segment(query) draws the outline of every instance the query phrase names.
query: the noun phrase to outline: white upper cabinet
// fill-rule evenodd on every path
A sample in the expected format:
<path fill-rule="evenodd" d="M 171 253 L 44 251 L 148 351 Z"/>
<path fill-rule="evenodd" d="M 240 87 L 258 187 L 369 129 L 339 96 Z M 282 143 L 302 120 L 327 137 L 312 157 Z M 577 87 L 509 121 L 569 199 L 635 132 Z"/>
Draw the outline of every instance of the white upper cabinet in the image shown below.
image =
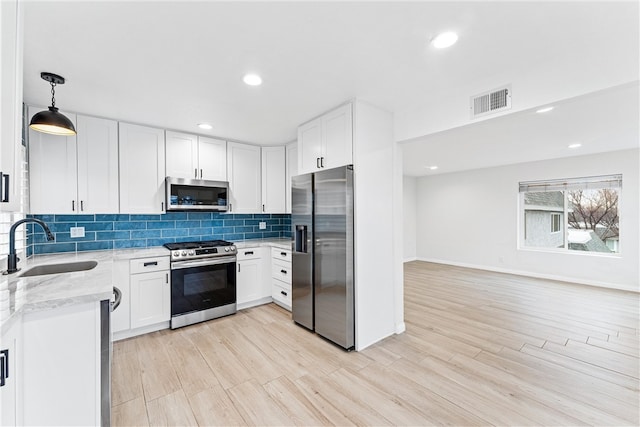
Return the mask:
<path fill-rule="evenodd" d="M 199 178 L 198 163 L 198 143 L 196 135 L 174 132 L 170 131 L 166 131 L 166 138 L 165 142 L 166 154 L 166 176 L 189 179 Z"/>
<path fill-rule="evenodd" d="M 124 213 L 163 213 L 165 209 L 164 203 L 165 153 L 164 130 L 160 129 L 124 123 L 119 123 L 120 197 L 120 210 Z"/>
<path fill-rule="evenodd" d="M 349 103 L 335 109 L 315 119 L 300 126 L 298 130 L 298 159 L 299 173 L 309 173 L 324 169 L 333 168 L 353 163 L 352 149 L 353 145 L 352 112 L 352 105 Z"/>
<path fill-rule="evenodd" d="M 296 142 L 286 145 L 286 181 L 285 186 L 286 208 L 286 213 L 291 213 L 291 177 L 298 175 L 298 150 Z"/>
<path fill-rule="evenodd" d="M 262 212 L 261 194 L 261 151 L 260 147 L 241 143 L 228 142 L 227 147 L 227 171 L 229 180 L 230 196 L 230 213 L 258 213 Z"/>
<path fill-rule="evenodd" d="M 64 136 L 48 134 L 29 129 L 29 170 L 30 192 L 30 212 L 36 214 L 70 214 L 79 213 L 80 208 L 77 197 L 77 136 Z M 28 120 L 44 108 L 30 106 L 28 110 Z M 60 112 L 69 118 L 77 129 L 76 115 L 61 111 Z"/>
<path fill-rule="evenodd" d="M 262 147 L 262 211 L 265 213 L 284 213 L 286 209 L 286 189 L 285 183 L 286 179 L 285 154 L 285 147 L 281 146 L 277 147 Z"/>
<path fill-rule="evenodd" d="M 183 133 L 166 131 L 166 176 L 190 179 L 201 179 L 223 181 L 227 181 L 226 164 L 226 141 Z"/>
<path fill-rule="evenodd" d="M 73 122 L 78 134 L 74 136 L 58 136 L 29 130 L 30 205 L 30 213 L 40 214 L 119 213 L 118 186 L 118 126 L 116 121 L 61 112 Z M 29 107 L 28 119 L 44 108 L 40 107 Z"/>
<path fill-rule="evenodd" d="M 79 213 L 119 213 L 118 166 L 118 123 L 113 120 L 77 115 L 77 158 L 78 180 L 78 202 Z"/>
<path fill-rule="evenodd" d="M 20 172 L 20 163 L 22 128 L 22 102 L 23 76 L 22 43 L 23 37 L 21 5 L 17 0 L 8 1 L 2 0 L 0 4 L 0 14 L 2 33 L 0 40 L 0 171 L 0 211 L 15 212 L 20 211 L 20 198 L 22 179 Z"/>
<path fill-rule="evenodd" d="M 226 141 L 205 137 L 199 136 L 198 141 L 200 178 L 206 180 L 227 181 L 227 157 L 226 155 L 227 145 Z"/>

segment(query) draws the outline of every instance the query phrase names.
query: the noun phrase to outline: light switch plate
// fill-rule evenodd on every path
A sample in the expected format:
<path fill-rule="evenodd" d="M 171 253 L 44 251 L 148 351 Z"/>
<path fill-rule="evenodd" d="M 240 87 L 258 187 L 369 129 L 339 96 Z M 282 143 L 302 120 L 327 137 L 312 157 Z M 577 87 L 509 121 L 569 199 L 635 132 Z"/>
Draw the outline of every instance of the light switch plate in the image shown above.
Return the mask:
<path fill-rule="evenodd" d="M 266 228 L 266 222 L 262 222 L 264 221 L 260 222 L 259 223 L 259 229 L 261 230 L 265 230 Z"/>
<path fill-rule="evenodd" d="M 78 238 L 85 237 L 85 228 L 83 227 L 71 227 L 70 230 L 70 237 L 73 238 Z"/>

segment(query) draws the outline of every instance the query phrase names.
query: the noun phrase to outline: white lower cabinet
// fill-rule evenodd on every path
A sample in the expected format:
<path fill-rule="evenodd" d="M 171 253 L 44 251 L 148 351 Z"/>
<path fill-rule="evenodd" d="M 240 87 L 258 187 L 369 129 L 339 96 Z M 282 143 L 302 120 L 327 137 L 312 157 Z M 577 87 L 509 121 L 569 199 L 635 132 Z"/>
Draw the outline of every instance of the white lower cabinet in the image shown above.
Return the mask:
<path fill-rule="evenodd" d="M 273 247 L 271 250 L 271 268 L 272 298 L 275 303 L 290 311 L 292 306 L 291 293 L 291 250 Z"/>
<path fill-rule="evenodd" d="M 101 425 L 101 328 L 100 301 L 57 308 L 25 314 L 23 320 L 22 377 L 19 384 L 23 394 L 22 411 L 24 419 L 18 424 L 25 425 Z"/>
<path fill-rule="evenodd" d="M 169 262 L 169 257 L 158 257 L 154 258 L 135 259 L 130 261 L 130 320 L 132 329 L 144 327 L 170 321 L 171 313 L 170 300 L 171 296 Z"/>
<path fill-rule="evenodd" d="M 19 349 L 22 343 L 22 321 L 15 321 L 2 335 L 0 339 L 0 425 L 5 426 L 10 426 L 21 425 L 22 422 L 18 416 L 17 408 L 20 403 L 17 394 L 17 385 L 18 379 L 21 375 L 18 371 L 18 361 L 21 355 Z"/>
<path fill-rule="evenodd" d="M 263 264 L 264 262 L 264 249 L 269 249 L 262 247 L 255 247 L 251 248 L 238 249 L 237 262 L 237 276 L 236 280 L 237 292 L 237 308 L 242 309 L 270 302 L 271 298 L 271 291 L 268 282 L 265 285 Z"/>

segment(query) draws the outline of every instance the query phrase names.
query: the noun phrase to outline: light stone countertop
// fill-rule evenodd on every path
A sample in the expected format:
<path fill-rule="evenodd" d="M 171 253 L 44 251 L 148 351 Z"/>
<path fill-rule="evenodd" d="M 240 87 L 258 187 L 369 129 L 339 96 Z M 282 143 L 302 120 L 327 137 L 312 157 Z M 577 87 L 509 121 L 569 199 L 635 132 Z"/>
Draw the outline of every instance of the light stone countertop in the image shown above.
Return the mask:
<path fill-rule="evenodd" d="M 111 299 L 113 291 L 114 261 L 161 256 L 169 256 L 169 250 L 159 245 L 158 247 L 104 251 L 93 251 L 40 255 L 36 255 L 18 263 L 20 271 L 10 275 L 0 275 L 0 330 L 3 332 L 24 313 L 46 310 L 65 306 Z M 95 268 L 85 271 L 25 277 L 19 275 L 33 266 L 93 260 L 99 262 Z M 291 238 L 270 238 L 234 242 L 239 249 L 260 246 L 270 246 L 285 249 L 291 249 Z"/>
<path fill-rule="evenodd" d="M 266 239 L 257 239 L 234 242 L 238 249 L 243 249 L 252 247 L 256 247 L 267 246 L 276 247 L 282 249 L 291 249 L 292 241 L 290 238 L 268 238 Z"/>
<path fill-rule="evenodd" d="M 163 247 L 106 251 L 94 251 L 39 255 L 34 256 L 18 263 L 20 271 L 13 274 L 0 276 L 0 325 L 3 332 L 22 314 L 72 305 L 111 299 L 113 292 L 114 261 L 159 256 L 169 256 L 169 251 Z M 90 270 L 75 272 L 25 277 L 19 277 L 22 273 L 32 267 L 40 265 L 76 262 L 94 260 L 98 262 L 97 266 Z"/>

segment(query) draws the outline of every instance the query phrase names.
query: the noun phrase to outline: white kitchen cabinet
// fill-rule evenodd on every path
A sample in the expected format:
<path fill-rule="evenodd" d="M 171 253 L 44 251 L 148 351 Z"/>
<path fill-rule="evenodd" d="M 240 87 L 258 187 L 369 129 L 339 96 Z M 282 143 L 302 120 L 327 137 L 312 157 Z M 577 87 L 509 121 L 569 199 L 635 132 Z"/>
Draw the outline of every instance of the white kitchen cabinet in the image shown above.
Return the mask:
<path fill-rule="evenodd" d="M 227 181 L 226 161 L 226 141 L 183 133 L 166 131 L 166 176 L 190 179 L 200 179 L 222 181 Z"/>
<path fill-rule="evenodd" d="M 11 212 L 19 212 L 22 180 L 20 166 L 22 130 L 23 68 L 23 16 L 21 2 L 14 0 L 2 0 L 0 4 L 0 14 L 2 33 L 0 40 L 0 200 L 0 211 Z"/>
<path fill-rule="evenodd" d="M 265 256 L 264 250 L 269 248 L 257 247 L 238 249 L 237 262 L 237 275 L 236 279 L 237 291 L 237 309 L 243 309 L 266 303 L 271 302 L 271 294 L 270 283 L 265 280 L 265 270 L 263 265 L 266 259 L 269 259 L 268 255 Z"/>
<path fill-rule="evenodd" d="M 77 200 L 76 211 L 80 213 L 119 213 L 118 148 L 118 123 L 113 120 L 77 115 L 77 168 L 78 172 L 77 191 Z"/>
<path fill-rule="evenodd" d="M 308 173 L 323 169 L 333 168 L 353 163 L 352 149 L 353 145 L 353 132 L 352 105 L 350 103 L 339 107 L 317 118 L 302 125 L 298 129 L 298 159 L 299 173 Z"/>
<path fill-rule="evenodd" d="M 297 142 L 286 145 L 286 173 L 285 192 L 286 206 L 285 213 L 291 213 L 291 177 L 298 175 L 298 153 Z"/>
<path fill-rule="evenodd" d="M 124 123 L 119 123 L 120 206 L 120 211 L 124 213 L 163 213 L 165 209 L 165 193 L 164 189 L 165 169 L 165 153 L 164 130 L 160 129 Z"/>
<path fill-rule="evenodd" d="M 151 258 L 130 260 L 130 321 L 132 329 L 139 328 L 170 321 L 171 313 L 170 300 L 171 296 L 169 262 L 169 257 L 155 257 Z"/>
<path fill-rule="evenodd" d="M 21 375 L 18 371 L 18 363 L 21 359 L 21 354 L 19 350 L 22 343 L 22 322 L 19 320 L 13 322 L 9 328 L 2 333 L 0 340 L 0 425 L 5 426 L 13 426 L 22 424 L 17 409 L 19 405 L 18 392 L 18 388 L 17 384 Z"/>
<path fill-rule="evenodd" d="M 291 250 L 273 247 L 271 250 L 271 268 L 272 298 L 275 303 L 290 311 L 291 311 L 291 297 Z"/>
<path fill-rule="evenodd" d="M 226 153 L 227 149 L 227 145 L 226 141 L 217 139 L 199 136 L 198 141 L 200 179 L 219 181 L 227 181 L 227 158 Z"/>
<path fill-rule="evenodd" d="M 230 202 L 229 213 L 258 213 L 262 212 L 261 194 L 261 151 L 260 147 L 241 143 L 229 142 L 227 145 L 227 169 L 229 181 Z"/>
<path fill-rule="evenodd" d="M 285 146 L 278 146 L 276 147 L 262 147 L 261 165 L 262 177 L 262 212 L 267 213 L 284 213 L 286 210 L 286 167 Z"/>
<path fill-rule="evenodd" d="M 34 214 L 71 214 L 80 212 L 77 200 L 77 135 L 69 136 L 54 135 L 40 132 L 29 129 L 29 171 L 30 193 L 30 212 Z M 47 108 L 28 106 L 28 120 L 40 111 Z M 76 115 L 61 111 L 65 115 L 77 127 Z"/>
<path fill-rule="evenodd" d="M 23 318 L 23 363 L 21 387 L 23 394 L 23 425 L 101 425 L 101 322 L 100 301 L 56 308 L 25 314 Z"/>
<path fill-rule="evenodd" d="M 118 170 L 118 126 L 116 121 L 67 113 L 63 112 L 74 124 L 78 134 L 74 136 L 60 136 L 29 130 L 30 205 L 31 213 L 67 214 L 82 213 L 119 213 Z M 29 119 L 44 108 L 38 107 L 29 107 Z"/>

